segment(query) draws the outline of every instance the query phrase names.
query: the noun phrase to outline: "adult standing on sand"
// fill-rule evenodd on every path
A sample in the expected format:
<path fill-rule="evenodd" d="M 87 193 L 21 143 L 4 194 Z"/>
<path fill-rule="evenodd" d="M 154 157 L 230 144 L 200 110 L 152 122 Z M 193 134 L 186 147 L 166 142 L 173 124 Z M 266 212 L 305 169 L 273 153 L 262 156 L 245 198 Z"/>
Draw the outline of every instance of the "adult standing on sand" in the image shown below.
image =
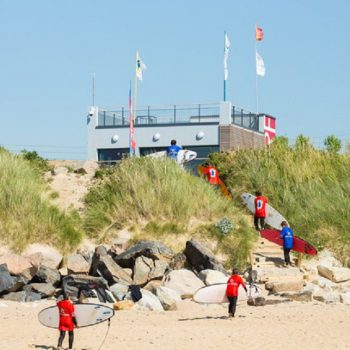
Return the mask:
<path fill-rule="evenodd" d="M 237 300 L 238 298 L 238 294 L 239 286 L 242 285 L 246 292 L 247 294 L 247 289 L 245 284 L 243 280 L 238 274 L 238 269 L 234 268 L 233 267 L 232 274 L 228 280 L 227 283 L 226 291 L 226 295 L 229 301 L 228 311 L 229 315 L 229 317 L 233 317 L 235 316 Z"/>
<path fill-rule="evenodd" d="M 60 335 L 58 340 L 58 344 L 57 348 L 58 350 L 63 349 L 62 346 L 66 331 L 68 331 L 69 335 L 69 349 L 73 349 L 74 333 L 74 328 L 78 326 L 74 313 L 75 309 L 73 304 L 69 297 L 69 294 L 64 294 L 63 300 L 57 301 L 57 306 L 59 310 L 59 327 Z"/>
<path fill-rule="evenodd" d="M 176 144 L 178 142 L 174 139 L 172 140 L 171 141 L 171 145 L 167 147 L 167 156 L 171 159 L 177 161 L 178 152 L 182 149 L 181 147 Z"/>
<path fill-rule="evenodd" d="M 294 234 L 291 228 L 289 226 L 288 228 L 288 223 L 284 220 L 281 224 L 282 228 L 281 233 L 281 237 L 283 240 L 283 245 L 284 257 L 286 266 L 291 265 L 290 256 L 290 250 L 293 248 Z"/>
<path fill-rule="evenodd" d="M 256 197 L 254 202 L 255 206 L 254 221 L 254 225 L 257 231 L 264 230 L 265 228 L 266 209 L 266 205 L 268 202 L 267 198 L 263 196 L 261 192 L 260 191 L 256 191 Z M 260 222 L 261 230 L 259 227 L 259 220 Z"/>

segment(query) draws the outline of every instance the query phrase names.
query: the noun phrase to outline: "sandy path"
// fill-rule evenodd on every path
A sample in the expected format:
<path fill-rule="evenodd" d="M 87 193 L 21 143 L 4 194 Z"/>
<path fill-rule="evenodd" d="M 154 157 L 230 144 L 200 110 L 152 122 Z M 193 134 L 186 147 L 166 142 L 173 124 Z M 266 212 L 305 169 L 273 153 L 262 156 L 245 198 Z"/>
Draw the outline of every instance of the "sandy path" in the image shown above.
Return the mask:
<path fill-rule="evenodd" d="M 118 312 L 112 321 L 110 331 L 102 350 L 147 349 L 189 349 L 193 350 L 216 349 L 227 349 L 234 346 L 243 349 L 350 349 L 350 307 L 345 305 L 335 305 L 291 303 L 257 308 L 239 304 L 238 316 L 232 320 L 225 319 L 227 309 L 222 306 L 202 306 L 187 302 L 183 302 L 178 311 L 168 312 L 126 311 Z M 52 302 L 42 302 L 35 304 L 21 304 L 8 302 L 0 304 L 9 306 L 0 308 L 0 348 L 5 350 L 42 349 L 50 349 L 57 342 L 57 331 L 41 326 L 38 322 L 36 316 L 39 310 L 52 304 Z M 76 330 L 76 337 L 75 344 L 77 349 L 97 350 L 103 339 L 107 329 L 107 322 L 97 326 L 84 328 Z"/>

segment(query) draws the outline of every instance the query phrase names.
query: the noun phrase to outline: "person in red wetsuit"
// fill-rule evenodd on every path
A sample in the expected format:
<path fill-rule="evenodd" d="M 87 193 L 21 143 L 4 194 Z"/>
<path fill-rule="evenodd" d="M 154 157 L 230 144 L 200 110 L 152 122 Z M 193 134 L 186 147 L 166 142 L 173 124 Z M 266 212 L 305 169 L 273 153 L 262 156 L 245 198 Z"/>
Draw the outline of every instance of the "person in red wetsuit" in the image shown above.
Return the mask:
<path fill-rule="evenodd" d="M 203 174 L 206 175 L 207 179 L 209 183 L 215 186 L 219 186 L 220 182 L 219 174 L 218 169 L 209 162 L 206 162 L 204 165 L 205 168 Z"/>
<path fill-rule="evenodd" d="M 238 298 L 238 294 L 239 286 L 242 285 L 245 290 L 246 294 L 247 293 L 247 289 L 245 284 L 243 280 L 238 274 L 239 270 L 235 268 L 232 270 L 232 274 L 230 277 L 227 282 L 226 293 L 226 295 L 229 301 L 228 311 L 229 315 L 229 317 L 233 317 L 235 316 L 237 300 Z"/>
<path fill-rule="evenodd" d="M 74 333 L 74 328 L 78 326 L 75 316 L 74 311 L 74 305 L 70 299 L 69 294 L 65 293 L 62 300 L 57 302 L 57 306 L 59 310 L 59 327 L 60 335 L 58 341 L 58 345 L 57 349 L 62 349 L 62 344 L 65 336 L 67 330 L 69 334 L 69 349 L 73 349 Z"/>
<path fill-rule="evenodd" d="M 260 231 L 265 229 L 266 207 L 267 202 L 268 204 L 267 198 L 262 195 L 263 194 L 259 191 L 256 192 L 255 204 L 254 225 L 256 229 L 256 230 Z M 259 227 L 259 220 L 260 222 L 261 230 Z"/>

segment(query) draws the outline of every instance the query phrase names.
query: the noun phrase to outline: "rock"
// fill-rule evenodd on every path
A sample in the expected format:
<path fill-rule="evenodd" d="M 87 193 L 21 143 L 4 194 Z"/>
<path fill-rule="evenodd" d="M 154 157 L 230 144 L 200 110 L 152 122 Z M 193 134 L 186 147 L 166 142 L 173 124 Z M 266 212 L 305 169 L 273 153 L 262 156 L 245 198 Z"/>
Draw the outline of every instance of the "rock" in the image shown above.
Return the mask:
<path fill-rule="evenodd" d="M 154 294 L 156 293 L 156 289 L 164 284 L 163 283 L 163 282 L 159 280 L 152 280 L 148 282 L 146 286 L 143 287 L 143 289 L 145 289 L 153 293 Z"/>
<path fill-rule="evenodd" d="M 181 301 L 181 298 L 179 294 L 175 291 L 169 288 L 162 286 L 163 287 L 158 287 L 156 290 L 156 295 L 160 301 L 165 311 L 173 310 L 177 310 L 177 302 Z"/>
<path fill-rule="evenodd" d="M 272 293 L 279 293 L 287 291 L 301 291 L 303 288 L 304 283 L 302 280 L 298 279 L 288 279 L 290 280 L 286 280 L 279 282 L 266 282 L 265 287 L 268 290 L 272 291 Z"/>
<path fill-rule="evenodd" d="M 48 283 L 33 283 L 29 285 L 31 286 L 31 287 L 35 292 L 40 293 L 43 297 L 47 297 L 54 296 L 56 291 L 52 284 Z"/>
<path fill-rule="evenodd" d="M 288 299 L 300 302 L 308 302 L 312 301 L 312 292 L 309 290 L 305 291 L 304 291 L 292 293 L 283 293 L 282 292 L 281 297 L 288 298 Z"/>
<path fill-rule="evenodd" d="M 84 240 L 80 245 L 76 253 L 79 254 L 90 264 L 92 263 L 92 258 L 94 254 L 95 249 L 95 245 L 91 242 L 88 240 Z"/>
<path fill-rule="evenodd" d="M 34 266 L 33 266 L 29 259 L 23 256 L 18 255 L 14 254 L 6 254 L 8 255 L 1 256 L 0 259 L 0 264 L 6 264 L 9 272 L 11 275 L 20 276 L 21 276 L 29 281 L 32 279 L 38 269 Z"/>
<path fill-rule="evenodd" d="M 192 272 L 188 270 L 183 269 L 179 270 L 175 270 L 170 272 L 166 277 L 164 282 L 164 286 L 174 290 L 183 298 L 191 298 L 196 291 L 204 286 L 204 283 Z"/>
<path fill-rule="evenodd" d="M 313 283 L 307 283 L 303 290 L 303 292 L 310 292 L 312 295 L 316 293 L 320 292 L 320 287 L 317 285 Z"/>
<path fill-rule="evenodd" d="M 41 294 L 37 293 L 32 291 L 31 288 L 28 288 L 24 290 L 19 292 L 12 292 L 1 297 L 5 300 L 20 302 L 28 302 L 37 301 L 41 299 Z"/>
<path fill-rule="evenodd" d="M 123 300 L 128 292 L 129 287 L 126 285 L 118 283 L 116 283 L 109 288 L 116 300 L 119 301 Z"/>
<path fill-rule="evenodd" d="M 313 298 L 318 301 L 326 303 L 339 303 L 340 301 L 340 297 L 339 293 L 333 292 L 324 292 L 326 293 L 318 294 L 320 293 L 314 294 Z"/>
<path fill-rule="evenodd" d="M 86 175 L 87 173 L 87 171 L 83 168 L 76 168 L 75 170 L 74 168 L 74 173 L 77 174 L 82 175 Z"/>
<path fill-rule="evenodd" d="M 140 241 L 139 243 L 127 250 L 123 253 L 115 257 L 114 259 L 120 266 L 128 268 L 133 268 L 136 260 L 140 256 L 144 256 L 153 260 L 162 260 L 168 262 L 171 260 L 174 255 L 172 251 L 163 244 L 159 242 L 149 241 Z"/>
<path fill-rule="evenodd" d="M 113 309 L 118 311 L 125 310 L 129 310 L 133 308 L 134 308 L 135 304 L 132 300 L 121 300 L 123 301 L 119 301 L 113 304 Z"/>
<path fill-rule="evenodd" d="M 206 269 L 201 271 L 198 276 L 205 284 L 206 285 L 210 285 L 220 283 L 227 283 L 228 277 L 228 276 L 219 271 Z"/>
<path fill-rule="evenodd" d="M 15 285 L 16 281 L 15 277 L 12 277 L 9 272 L 6 264 L 1 264 L 0 267 L 0 294 L 4 292 L 10 291 Z"/>
<path fill-rule="evenodd" d="M 143 289 L 141 291 L 142 295 L 142 299 L 139 300 L 136 304 L 138 308 L 142 310 L 159 311 L 164 311 L 164 310 L 161 303 L 157 297 L 153 294 L 147 290 Z"/>
<path fill-rule="evenodd" d="M 185 267 L 186 259 L 186 255 L 182 253 L 179 253 L 174 256 L 169 264 L 170 268 L 173 270 L 183 269 Z"/>
<path fill-rule="evenodd" d="M 153 267 L 153 260 L 149 258 L 142 256 L 140 256 L 136 258 L 136 259 L 134 267 L 134 272 L 133 279 L 134 283 L 138 285 L 142 285 L 146 284 L 149 279 L 149 275 L 151 270 Z"/>
<path fill-rule="evenodd" d="M 43 266 L 40 266 L 35 276 L 33 277 L 32 282 L 37 283 L 49 283 L 53 285 L 54 286 L 58 286 L 61 280 L 61 274 L 56 270 L 46 266 L 42 265 Z"/>
<path fill-rule="evenodd" d="M 186 242 L 186 247 L 184 253 L 186 257 L 189 264 L 198 272 L 199 272 L 205 269 L 217 270 L 226 273 L 226 271 L 213 254 L 209 249 L 197 241 L 193 239 Z"/>
<path fill-rule="evenodd" d="M 54 269 L 58 269 L 60 266 L 62 262 L 63 257 L 62 256 L 56 249 L 50 246 L 42 244 L 32 244 L 25 250 L 24 255 L 28 256 L 37 253 L 41 253 L 42 256 L 41 265 Z"/>
<path fill-rule="evenodd" d="M 155 279 L 162 279 L 166 272 L 169 268 L 169 266 L 167 262 L 160 260 L 155 260 L 153 261 L 154 265 L 153 269 L 150 271 L 149 278 L 150 280 Z"/>
<path fill-rule="evenodd" d="M 332 281 L 337 283 L 346 281 L 350 280 L 350 269 L 345 267 L 330 267 L 323 265 L 319 265 L 318 267 L 318 271 L 320 275 Z"/>
<path fill-rule="evenodd" d="M 123 268 L 124 272 L 131 278 L 132 278 L 133 272 L 133 270 L 129 268 Z"/>
<path fill-rule="evenodd" d="M 132 233 L 126 229 L 124 229 L 118 232 L 118 236 L 112 240 L 112 245 L 115 247 L 124 251 L 127 249 L 127 245 L 132 236 Z"/>
<path fill-rule="evenodd" d="M 93 276 L 101 276 L 108 281 L 108 284 L 111 285 L 121 282 L 125 284 L 131 284 L 132 281 L 129 275 L 108 255 L 105 247 L 100 246 L 96 248 L 91 267 L 89 274 Z"/>
<path fill-rule="evenodd" d="M 327 250 L 323 250 L 318 254 L 319 264 L 320 265 L 330 268 L 333 267 L 340 267 L 343 265 L 333 256 L 332 252 L 331 252 Z"/>
<path fill-rule="evenodd" d="M 340 294 L 340 298 L 341 302 L 347 305 L 350 305 L 350 293 L 348 290 L 348 292 Z"/>
<path fill-rule="evenodd" d="M 272 268 L 274 269 L 268 268 L 267 269 L 261 268 L 257 268 L 253 270 L 256 271 L 256 282 L 259 283 L 264 283 L 269 281 L 273 279 L 286 278 L 298 278 L 302 279 L 303 274 L 302 274 L 298 268 L 294 267 L 291 267 L 287 268 Z"/>
<path fill-rule="evenodd" d="M 67 257 L 67 266 L 68 274 L 80 274 L 78 273 L 88 274 L 89 270 L 90 270 L 90 266 L 89 264 L 82 255 L 78 254 L 72 254 Z"/>
<path fill-rule="evenodd" d="M 312 283 L 327 291 L 331 292 L 335 286 L 335 283 L 334 283 L 328 279 L 323 277 L 320 277 L 316 280 L 312 281 Z"/>

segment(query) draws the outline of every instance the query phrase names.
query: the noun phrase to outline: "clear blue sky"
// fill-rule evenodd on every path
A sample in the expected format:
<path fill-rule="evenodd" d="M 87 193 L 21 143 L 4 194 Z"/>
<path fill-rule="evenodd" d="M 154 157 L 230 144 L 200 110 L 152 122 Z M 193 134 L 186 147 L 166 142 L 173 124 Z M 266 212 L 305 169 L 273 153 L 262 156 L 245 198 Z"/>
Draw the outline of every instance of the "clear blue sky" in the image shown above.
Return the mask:
<path fill-rule="evenodd" d="M 236 105 L 255 110 L 255 82 L 254 27 L 256 22 L 264 29 L 265 37 L 259 45 L 259 52 L 265 61 L 266 77 L 259 79 L 260 110 L 277 117 L 278 134 L 294 139 L 300 133 L 310 136 L 319 146 L 326 135 L 336 134 L 345 141 L 350 140 L 349 115 L 350 52 L 349 33 L 350 0 L 267 0 L 263 1 L 211 0 L 144 1 L 92 0 L 0 0 L 0 102 L 0 143 L 11 150 L 34 149 L 47 158 L 83 159 L 86 155 L 86 113 L 91 101 L 91 74 L 96 73 L 96 105 L 107 107 L 127 105 L 129 82 L 133 77 L 135 50 L 139 51 L 147 67 L 138 97 L 138 105 L 154 105 L 217 102 L 222 99 L 223 57 L 223 32 L 227 31 L 231 41 L 229 62 L 228 99 Z"/>

